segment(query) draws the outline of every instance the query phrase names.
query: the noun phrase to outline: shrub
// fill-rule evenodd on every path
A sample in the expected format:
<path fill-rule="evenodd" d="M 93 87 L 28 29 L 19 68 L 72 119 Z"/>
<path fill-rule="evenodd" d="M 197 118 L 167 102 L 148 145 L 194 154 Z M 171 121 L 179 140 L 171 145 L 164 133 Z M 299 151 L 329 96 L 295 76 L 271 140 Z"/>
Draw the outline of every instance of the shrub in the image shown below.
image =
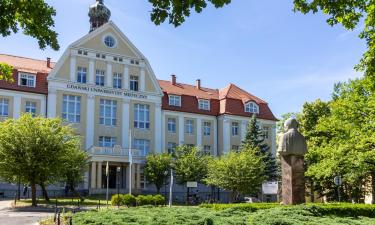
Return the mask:
<path fill-rule="evenodd" d="M 122 205 L 122 195 L 120 195 L 114 194 L 116 195 L 112 195 L 111 200 L 111 204 L 114 205 Z"/>
<path fill-rule="evenodd" d="M 135 206 L 136 202 L 136 198 L 132 195 L 130 194 L 126 194 L 122 196 L 122 203 L 127 206 L 129 207 L 134 206 Z"/>
<path fill-rule="evenodd" d="M 149 200 L 146 196 L 142 195 L 138 195 L 136 198 L 137 207 L 138 206 L 148 205 L 149 204 L 148 200 Z"/>
<path fill-rule="evenodd" d="M 165 204 L 165 200 L 164 196 L 163 196 L 159 194 L 158 195 L 154 195 L 153 198 L 154 204 L 157 205 L 163 205 Z"/>
<path fill-rule="evenodd" d="M 236 209 L 249 212 L 254 212 L 258 210 L 264 209 L 268 209 L 276 207 L 278 207 L 281 205 L 278 203 L 238 203 L 236 204 L 201 204 L 200 207 L 212 209 L 217 210 Z"/>

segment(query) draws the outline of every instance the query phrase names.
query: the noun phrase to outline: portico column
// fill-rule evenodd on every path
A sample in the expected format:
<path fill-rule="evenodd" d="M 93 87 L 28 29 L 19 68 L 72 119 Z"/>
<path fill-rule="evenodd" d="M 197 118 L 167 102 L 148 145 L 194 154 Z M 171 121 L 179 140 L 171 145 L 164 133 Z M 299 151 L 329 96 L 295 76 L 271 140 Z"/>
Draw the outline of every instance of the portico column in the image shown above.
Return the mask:
<path fill-rule="evenodd" d="M 71 55 L 70 60 L 70 79 L 72 82 L 76 82 L 77 81 L 76 78 L 76 57 L 75 55 Z"/>
<path fill-rule="evenodd" d="M 95 82 L 95 59 L 89 59 L 89 63 L 88 78 L 88 83 L 90 84 L 94 84 Z"/>
<path fill-rule="evenodd" d="M 132 183 L 131 181 L 132 185 L 132 189 L 135 189 L 136 187 L 135 181 L 136 177 L 135 174 L 136 176 L 136 164 L 133 163 L 132 166 L 132 171 L 131 175 Z"/>
<path fill-rule="evenodd" d="M 179 129 L 178 134 L 179 139 L 178 139 L 179 141 L 179 145 L 183 145 L 184 143 L 184 117 L 181 115 L 179 115 L 178 118 Z"/>
<path fill-rule="evenodd" d="M 97 177 L 97 188 L 102 188 L 102 162 L 100 162 L 102 161 L 98 162 Z"/>
<path fill-rule="evenodd" d="M 197 120 L 197 146 L 198 150 L 202 150 L 202 120 L 201 118 L 197 118 L 196 122 Z"/>
<path fill-rule="evenodd" d="M 137 174 L 137 188 L 138 190 L 141 189 L 141 173 L 140 175 L 141 169 L 141 164 L 136 164 L 137 168 L 136 170 L 137 172 L 136 176 Z"/>
<path fill-rule="evenodd" d="M 96 162 L 93 161 L 91 165 L 91 188 L 94 189 L 96 188 Z"/>
<path fill-rule="evenodd" d="M 56 100 L 57 102 L 56 90 L 51 88 L 49 88 L 48 92 L 47 101 L 47 105 L 48 109 L 47 112 L 47 116 L 48 118 L 52 118 L 56 117 Z"/>
<path fill-rule="evenodd" d="M 112 69 L 112 65 L 111 63 L 107 63 L 106 79 L 106 83 L 108 87 L 113 87 L 113 82 Z"/>
<path fill-rule="evenodd" d="M 14 96 L 13 101 L 13 117 L 14 119 L 18 119 L 20 117 L 21 113 L 21 96 Z"/>
<path fill-rule="evenodd" d="M 129 68 L 126 64 L 124 67 L 124 73 L 123 84 L 123 88 L 125 89 L 129 89 Z"/>
<path fill-rule="evenodd" d="M 95 121 L 94 117 L 95 109 L 95 96 L 90 94 L 91 95 L 87 95 L 87 106 L 86 110 L 87 114 L 86 121 L 86 148 L 87 150 L 93 146 L 94 144 L 94 127 Z"/>
<path fill-rule="evenodd" d="M 156 103 L 155 106 L 155 120 L 154 118 L 155 124 L 155 153 L 162 153 L 162 122 L 161 107 L 161 103 Z"/>
<path fill-rule="evenodd" d="M 231 134 L 230 125 L 229 119 L 225 118 L 223 120 L 223 152 L 224 154 L 229 153 L 230 149 L 230 138 Z"/>
<path fill-rule="evenodd" d="M 129 120 L 130 119 L 129 112 L 129 99 L 123 99 L 122 110 L 122 147 L 125 148 L 129 148 L 129 125 L 130 127 Z"/>

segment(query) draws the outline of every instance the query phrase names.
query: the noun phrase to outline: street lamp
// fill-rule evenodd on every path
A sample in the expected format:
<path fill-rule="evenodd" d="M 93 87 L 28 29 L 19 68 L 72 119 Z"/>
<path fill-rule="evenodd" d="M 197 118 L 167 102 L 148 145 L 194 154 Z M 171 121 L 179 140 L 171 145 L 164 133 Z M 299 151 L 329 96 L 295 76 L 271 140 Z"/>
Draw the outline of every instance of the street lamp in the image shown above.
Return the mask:
<path fill-rule="evenodd" d="M 121 167 L 119 166 L 117 166 L 117 177 L 118 177 L 117 181 L 118 179 L 117 184 L 117 192 L 118 196 L 117 203 L 118 209 L 119 207 L 120 202 L 119 193 L 119 186 L 120 182 L 119 182 Z"/>
<path fill-rule="evenodd" d="M 172 197 L 173 181 L 173 170 L 171 167 L 170 172 L 170 185 L 169 200 L 169 207 L 173 206 L 172 205 Z"/>
<path fill-rule="evenodd" d="M 166 191 L 167 187 L 167 180 L 168 170 L 164 171 L 164 178 L 165 176 L 164 184 L 165 188 L 164 193 L 165 191 L 164 195 L 165 199 L 165 203 L 166 205 L 167 197 L 167 189 Z"/>

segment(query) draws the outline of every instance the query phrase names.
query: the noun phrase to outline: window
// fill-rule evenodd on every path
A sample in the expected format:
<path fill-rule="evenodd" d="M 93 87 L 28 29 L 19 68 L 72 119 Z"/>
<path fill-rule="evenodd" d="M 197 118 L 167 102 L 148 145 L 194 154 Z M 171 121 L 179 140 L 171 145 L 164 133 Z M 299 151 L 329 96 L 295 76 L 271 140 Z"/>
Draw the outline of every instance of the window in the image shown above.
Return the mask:
<path fill-rule="evenodd" d="M 97 69 L 96 72 L 96 85 L 103 86 L 104 86 L 105 80 L 105 72 L 106 71 L 102 70 Z"/>
<path fill-rule="evenodd" d="M 186 144 L 186 146 L 190 148 L 194 148 L 196 146 L 193 144 Z"/>
<path fill-rule="evenodd" d="M 171 154 L 173 154 L 175 151 L 176 145 L 177 147 L 176 143 L 170 142 L 168 142 L 168 147 L 167 145 L 168 149 L 168 153 Z"/>
<path fill-rule="evenodd" d="M 265 139 L 268 139 L 269 138 L 269 134 L 270 130 L 269 127 L 263 127 L 263 135 Z"/>
<path fill-rule="evenodd" d="M 146 156 L 149 152 L 150 145 L 150 141 L 149 140 L 141 139 L 135 139 L 133 143 L 133 148 L 139 150 L 141 155 L 144 156 Z"/>
<path fill-rule="evenodd" d="M 109 35 L 104 38 L 104 43 L 107 47 L 112 48 L 114 48 L 116 43 L 116 42 L 115 38 Z"/>
<path fill-rule="evenodd" d="M 232 136 L 234 136 L 238 135 L 239 131 L 239 124 L 236 122 L 232 122 Z"/>
<path fill-rule="evenodd" d="M 176 119 L 172 118 L 168 118 L 168 132 L 171 133 L 176 133 Z"/>
<path fill-rule="evenodd" d="M 9 100 L 4 98 L 0 98 L 0 116 L 8 116 L 9 104 Z"/>
<path fill-rule="evenodd" d="M 181 96 L 171 95 L 169 95 L 169 105 L 172 106 L 181 106 Z"/>
<path fill-rule="evenodd" d="M 210 110 L 210 101 L 208 100 L 200 99 L 199 102 L 199 109 L 204 110 Z"/>
<path fill-rule="evenodd" d="M 245 107 L 245 112 L 254 113 L 259 113 L 259 106 L 257 104 L 253 102 L 250 102 L 246 104 Z"/>
<path fill-rule="evenodd" d="M 190 134 L 190 135 L 194 133 L 194 121 L 190 119 L 188 119 L 187 121 L 186 119 L 185 126 L 185 133 Z"/>
<path fill-rule="evenodd" d="M 26 101 L 25 110 L 26 113 L 31 113 L 33 117 L 36 115 L 36 102 L 34 102 Z"/>
<path fill-rule="evenodd" d="M 117 121 L 116 122 L 117 106 L 117 101 L 114 100 L 100 99 L 100 121 L 99 121 L 101 125 L 111 126 L 115 126 Z"/>
<path fill-rule="evenodd" d="M 117 72 L 113 73 L 113 88 L 117 88 L 121 89 L 122 87 L 122 74 L 120 73 L 115 73 Z"/>
<path fill-rule="evenodd" d="M 143 189 L 145 188 L 146 180 L 144 173 L 144 169 L 145 168 L 141 167 L 139 172 L 140 174 L 140 182 L 139 180 L 140 184 L 140 188 Z"/>
<path fill-rule="evenodd" d="M 211 123 L 209 122 L 204 122 L 203 126 L 204 136 L 209 136 L 210 135 L 211 127 Z"/>
<path fill-rule="evenodd" d="M 149 105 L 139 104 L 135 104 L 134 109 L 134 126 L 135 128 L 144 129 L 149 129 L 150 127 L 150 122 L 149 117 L 150 119 Z"/>
<path fill-rule="evenodd" d="M 138 91 L 138 76 L 131 75 L 130 78 L 130 90 L 134 91 Z"/>
<path fill-rule="evenodd" d="M 234 152 L 239 152 L 239 146 L 237 145 L 232 145 L 232 150 L 236 151 Z"/>
<path fill-rule="evenodd" d="M 36 83 L 36 75 L 32 74 L 23 73 L 19 73 L 19 84 L 20 86 L 35 87 Z"/>
<path fill-rule="evenodd" d="M 77 82 L 82 83 L 86 83 L 87 72 L 87 68 L 83 67 L 78 67 L 77 70 Z"/>
<path fill-rule="evenodd" d="M 207 155 L 211 155 L 211 146 L 207 145 L 204 145 L 203 149 L 203 153 Z"/>
<path fill-rule="evenodd" d="M 62 117 L 62 118 L 72 123 L 79 123 L 80 121 L 80 106 L 81 98 L 80 96 L 68 95 L 63 95 Z"/>
<path fill-rule="evenodd" d="M 99 146 L 102 147 L 114 147 L 115 144 L 116 146 L 116 137 L 100 136 L 99 139 Z"/>

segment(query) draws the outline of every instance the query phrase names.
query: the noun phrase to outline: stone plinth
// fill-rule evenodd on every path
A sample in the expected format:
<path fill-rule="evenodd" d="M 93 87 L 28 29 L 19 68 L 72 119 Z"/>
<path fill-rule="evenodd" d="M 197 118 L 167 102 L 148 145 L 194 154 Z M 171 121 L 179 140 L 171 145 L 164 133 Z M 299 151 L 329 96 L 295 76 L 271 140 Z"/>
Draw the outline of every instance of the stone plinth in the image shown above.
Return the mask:
<path fill-rule="evenodd" d="M 305 188 L 304 165 L 304 157 L 296 155 L 281 155 L 282 179 L 282 200 L 283 204 L 287 205 L 296 204 L 300 204 L 305 203 Z"/>

